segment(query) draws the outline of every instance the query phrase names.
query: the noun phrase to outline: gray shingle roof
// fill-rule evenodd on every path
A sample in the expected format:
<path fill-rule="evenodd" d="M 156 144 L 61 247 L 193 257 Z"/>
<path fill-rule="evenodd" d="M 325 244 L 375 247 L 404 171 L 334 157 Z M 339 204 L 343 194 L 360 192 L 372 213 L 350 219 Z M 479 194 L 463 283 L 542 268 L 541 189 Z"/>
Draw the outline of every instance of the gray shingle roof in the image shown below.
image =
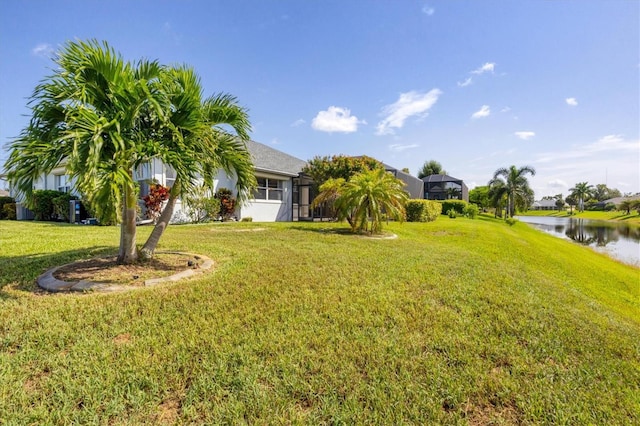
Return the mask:
<path fill-rule="evenodd" d="M 305 161 L 263 144 L 253 141 L 247 141 L 247 147 L 253 160 L 255 169 L 259 171 L 270 172 L 292 176 L 296 176 L 301 172 L 303 167 L 307 164 Z"/>
<path fill-rule="evenodd" d="M 423 178 L 421 179 L 425 182 L 458 182 L 463 180 L 447 175 L 439 174 L 435 175 L 431 175 Z"/>

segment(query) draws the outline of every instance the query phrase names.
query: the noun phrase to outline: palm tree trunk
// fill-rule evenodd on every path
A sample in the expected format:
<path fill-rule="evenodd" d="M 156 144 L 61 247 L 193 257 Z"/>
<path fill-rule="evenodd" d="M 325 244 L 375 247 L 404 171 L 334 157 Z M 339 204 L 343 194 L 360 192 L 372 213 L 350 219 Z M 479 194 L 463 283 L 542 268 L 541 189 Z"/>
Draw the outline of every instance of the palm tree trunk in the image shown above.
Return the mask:
<path fill-rule="evenodd" d="M 120 246 L 117 261 L 118 264 L 130 264 L 136 262 L 138 259 L 138 255 L 136 245 L 136 218 L 137 214 L 136 209 L 137 200 L 136 193 L 130 185 L 126 185 L 124 189 L 123 215 L 121 225 L 121 231 Z"/>
<path fill-rule="evenodd" d="M 174 211 L 176 202 L 180 193 L 180 183 L 177 179 L 171 189 L 169 198 L 166 205 L 161 214 L 151 234 L 140 251 L 140 253 L 143 259 L 151 259 L 153 256 L 161 237 L 167 226 L 168 226 Z"/>

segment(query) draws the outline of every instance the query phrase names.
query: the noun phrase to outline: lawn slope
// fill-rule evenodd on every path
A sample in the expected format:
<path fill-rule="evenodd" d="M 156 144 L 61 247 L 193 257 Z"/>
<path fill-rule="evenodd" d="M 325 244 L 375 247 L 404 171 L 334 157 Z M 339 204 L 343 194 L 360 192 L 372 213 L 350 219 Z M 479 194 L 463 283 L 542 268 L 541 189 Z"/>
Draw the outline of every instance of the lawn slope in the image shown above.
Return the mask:
<path fill-rule="evenodd" d="M 345 224 L 208 224 L 169 227 L 161 248 L 203 253 L 218 262 L 214 273 L 188 281 L 118 294 L 42 295 L 32 292 L 34 278 L 47 268 L 79 258 L 114 252 L 118 241 L 117 229 L 0 221 L 0 418 L 11 424 L 43 423 L 166 424 L 178 423 L 429 424 L 543 423 L 552 424 L 638 424 L 640 417 L 640 270 L 616 262 L 588 249 L 549 236 L 518 223 L 512 227 L 491 219 L 470 220 L 441 218 L 430 224 L 390 224 L 397 240 L 376 240 L 340 233 Z"/>

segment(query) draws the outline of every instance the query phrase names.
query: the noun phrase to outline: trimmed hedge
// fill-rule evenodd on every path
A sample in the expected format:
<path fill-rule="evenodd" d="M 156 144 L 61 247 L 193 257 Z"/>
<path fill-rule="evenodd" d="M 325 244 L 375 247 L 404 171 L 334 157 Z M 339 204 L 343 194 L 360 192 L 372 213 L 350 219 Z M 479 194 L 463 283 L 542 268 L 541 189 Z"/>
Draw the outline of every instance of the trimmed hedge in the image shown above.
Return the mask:
<path fill-rule="evenodd" d="M 438 201 L 442 206 L 442 214 L 447 215 L 449 214 L 449 210 L 453 209 L 458 215 L 465 215 L 465 209 L 468 204 L 465 200 L 457 200 L 453 199 L 451 200 L 446 200 Z"/>
<path fill-rule="evenodd" d="M 407 222 L 428 222 L 435 221 L 442 211 L 442 206 L 440 202 L 429 200 L 414 199 L 407 201 L 405 206 Z"/>
<path fill-rule="evenodd" d="M 53 190 L 35 190 L 27 207 L 34 212 L 35 220 L 38 221 L 69 221 L 69 201 L 77 198 L 67 193 Z"/>

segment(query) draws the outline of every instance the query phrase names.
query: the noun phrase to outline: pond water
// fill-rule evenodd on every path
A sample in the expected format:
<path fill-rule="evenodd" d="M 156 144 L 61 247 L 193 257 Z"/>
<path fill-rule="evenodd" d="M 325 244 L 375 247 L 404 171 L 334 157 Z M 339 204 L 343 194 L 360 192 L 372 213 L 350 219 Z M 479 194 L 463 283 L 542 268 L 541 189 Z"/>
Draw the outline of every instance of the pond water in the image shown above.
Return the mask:
<path fill-rule="evenodd" d="M 632 227 L 627 224 L 616 222 L 609 222 L 575 218 L 550 217 L 546 216 L 516 216 L 517 219 L 555 236 L 571 240 L 580 244 L 585 245 L 625 263 L 640 267 L 640 227 Z"/>

